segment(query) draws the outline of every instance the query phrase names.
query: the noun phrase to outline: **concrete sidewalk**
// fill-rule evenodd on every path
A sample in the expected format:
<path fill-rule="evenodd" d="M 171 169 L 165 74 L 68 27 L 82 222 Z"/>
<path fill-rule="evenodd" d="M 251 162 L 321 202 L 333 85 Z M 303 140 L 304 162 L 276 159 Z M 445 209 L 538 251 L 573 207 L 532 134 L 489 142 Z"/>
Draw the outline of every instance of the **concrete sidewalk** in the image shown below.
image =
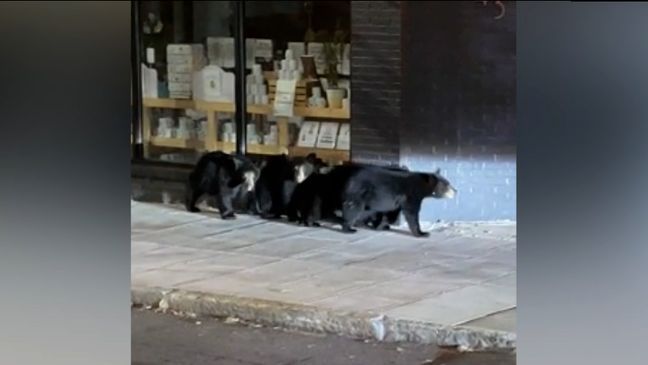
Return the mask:
<path fill-rule="evenodd" d="M 236 220 L 223 221 L 212 212 L 189 213 L 177 206 L 133 202 L 131 206 L 132 233 L 131 264 L 133 290 L 152 288 L 176 289 L 183 292 L 242 297 L 321 309 L 327 311 L 359 313 L 368 316 L 383 315 L 387 318 L 433 325 L 437 328 L 468 328 L 478 332 L 483 329 L 490 336 L 499 332 L 509 345 L 515 342 L 516 273 L 516 236 L 514 223 L 471 223 L 448 225 L 437 224 L 423 229 L 432 230 L 429 239 L 412 238 L 404 227 L 385 232 L 363 230 L 351 235 L 341 233 L 333 227 L 306 228 L 283 222 L 268 221 L 240 214 Z"/>

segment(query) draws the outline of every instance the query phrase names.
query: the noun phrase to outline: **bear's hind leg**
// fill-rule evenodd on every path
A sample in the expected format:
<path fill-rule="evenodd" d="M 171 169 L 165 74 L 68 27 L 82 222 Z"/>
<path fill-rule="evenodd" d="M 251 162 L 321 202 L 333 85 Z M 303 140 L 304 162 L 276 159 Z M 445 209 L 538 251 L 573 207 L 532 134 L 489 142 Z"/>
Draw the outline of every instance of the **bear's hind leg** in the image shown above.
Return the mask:
<path fill-rule="evenodd" d="M 185 196 L 185 207 L 187 211 L 192 212 L 200 212 L 200 209 L 196 207 L 197 200 L 204 194 L 200 189 L 193 187 L 191 183 L 188 183 L 186 187 Z"/>

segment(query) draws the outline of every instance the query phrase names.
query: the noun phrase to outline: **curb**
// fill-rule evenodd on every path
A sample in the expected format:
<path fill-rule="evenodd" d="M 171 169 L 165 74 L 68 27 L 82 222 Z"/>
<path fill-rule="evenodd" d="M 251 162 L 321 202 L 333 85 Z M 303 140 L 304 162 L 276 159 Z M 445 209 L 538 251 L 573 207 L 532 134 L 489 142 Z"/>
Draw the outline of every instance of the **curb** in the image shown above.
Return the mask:
<path fill-rule="evenodd" d="M 312 306 L 291 304 L 273 301 L 245 298 L 228 295 L 210 294 L 175 289 L 149 288 L 131 288 L 131 300 L 132 304 L 205 316 L 223 317 L 235 317 L 250 322 L 271 326 L 303 331 L 329 333 L 358 339 L 375 340 L 383 342 L 408 342 L 424 344 L 433 344 L 443 347 L 456 347 L 461 351 L 473 351 L 516 350 L 516 334 L 507 332 L 458 326 L 443 326 L 430 323 L 403 319 L 391 318 L 383 315 L 373 316 L 366 313 L 331 311 Z"/>

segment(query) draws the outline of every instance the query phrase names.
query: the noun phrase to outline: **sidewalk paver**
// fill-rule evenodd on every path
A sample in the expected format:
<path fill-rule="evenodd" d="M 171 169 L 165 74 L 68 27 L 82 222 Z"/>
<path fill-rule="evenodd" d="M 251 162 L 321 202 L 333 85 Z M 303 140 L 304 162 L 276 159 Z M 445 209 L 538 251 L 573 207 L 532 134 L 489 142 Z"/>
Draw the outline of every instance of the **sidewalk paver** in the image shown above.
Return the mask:
<path fill-rule="evenodd" d="M 327 309 L 386 314 L 391 317 L 429 322 L 441 325 L 464 325 L 515 332 L 516 282 L 516 256 L 515 223 L 461 223 L 432 225 L 430 237 L 424 239 L 411 237 L 404 227 L 395 227 L 394 231 L 380 232 L 362 229 L 355 234 L 345 234 L 332 227 L 312 228 L 302 227 L 282 221 L 268 221 L 240 214 L 235 220 L 223 221 L 212 211 L 189 213 L 179 206 L 133 202 L 131 206 L 132 242 L 132 287 L 156 287 L 239 296 L 315 306 Z"/>

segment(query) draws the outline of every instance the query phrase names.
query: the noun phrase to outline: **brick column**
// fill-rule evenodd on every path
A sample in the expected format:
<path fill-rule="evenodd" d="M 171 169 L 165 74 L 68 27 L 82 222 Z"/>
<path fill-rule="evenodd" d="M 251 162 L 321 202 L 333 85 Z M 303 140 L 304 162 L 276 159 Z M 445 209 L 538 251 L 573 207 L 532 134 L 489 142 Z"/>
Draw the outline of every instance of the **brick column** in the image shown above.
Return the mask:
<path fill-rule="evenodd" d="M 351 1 L 351 119 L 351 152 L 353 161 L 378 164 L 399 163 L 399 125 L 401 117 L 401 1 Z"/>

